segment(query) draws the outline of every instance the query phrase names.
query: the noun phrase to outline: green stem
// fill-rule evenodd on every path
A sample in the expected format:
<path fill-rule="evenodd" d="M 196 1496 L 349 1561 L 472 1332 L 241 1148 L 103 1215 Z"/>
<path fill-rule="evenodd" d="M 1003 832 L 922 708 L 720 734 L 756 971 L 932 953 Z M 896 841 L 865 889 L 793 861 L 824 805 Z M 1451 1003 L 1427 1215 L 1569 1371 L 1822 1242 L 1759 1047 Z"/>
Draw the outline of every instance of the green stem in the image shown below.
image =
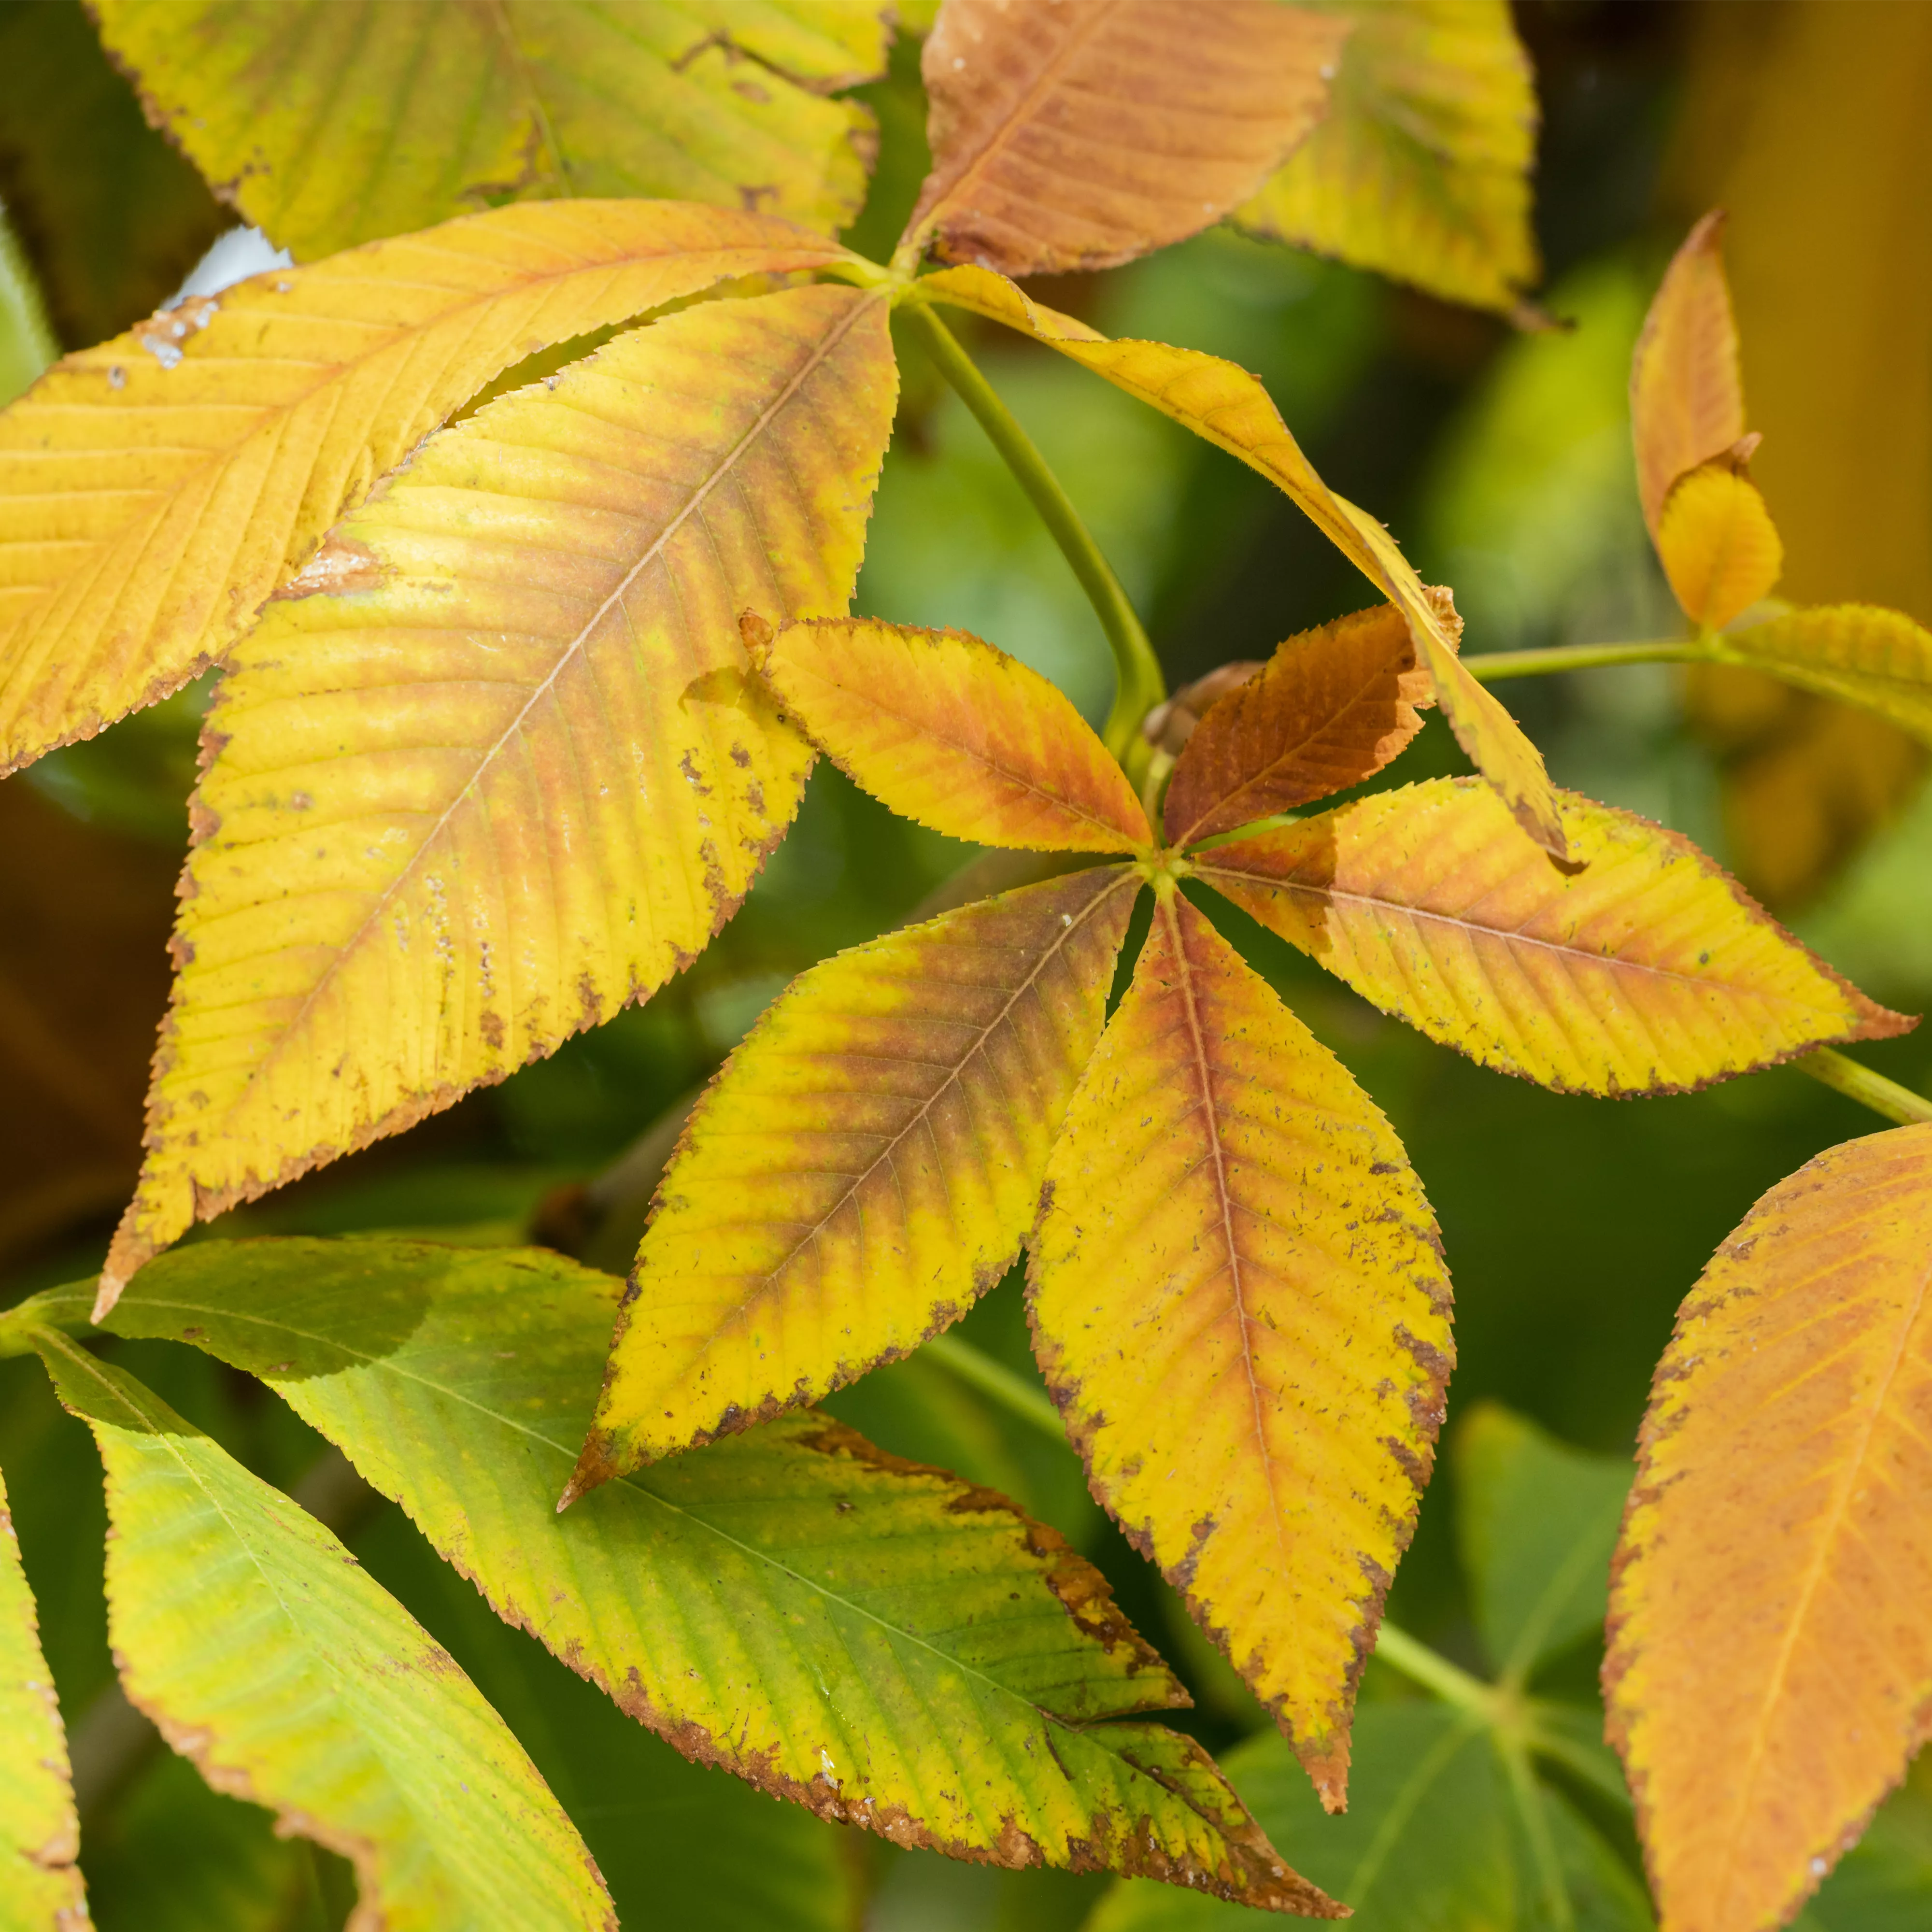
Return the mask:
<path fill-rule="evenodd" d="M 1858 1102 L 1887 1119 L 1899 1124 L 1932 1124 L 1932 1101 L 1870 1070 L 1834 1049 L 1821 1047 L 1792 1063 L 1816 1080 Z"/>
<path fill-rule="evenodd" d="M 1480 1716 L 1486 1723 L 1495 1723 L 1498 1702 L 1493 1688 L 1454 1664 L 1430 1648 L 1386 1620 L 1381 1624 L 1374 1654 L 1378 1659 L 1450 1705 Z"/>
<path fill-rule="evenodd" d="M 958 1378 L 1064 1446 L 1066 1440 L 1060 1418 L 1047 1396 L 1004 1365 L 962 1339 L 943 1333 L 925 1342 L 920 1353 L 941 1364 Z"/>
<path fill-rule="evenodd" d="M 1166 694 L 1164 676 L 1145 630 L 1118 579 L 1064 489 L 1027 434 L 944 322 L 928 304 L 910 302 L 897 311 L 982 427 L 1036 508 L 1072 568 L 1097 616 L 1113 653 L 1117 674 L 1116 694 L 1102 734 L 1109 750 L 1135 776 L 1148 749 L 1138 729 L 1143 718 Z"/>
<path fill-rule="evenodd" d="M 1672 661 L 1692 662 L 1718 661 L 1720 654 L 1702 640 L 1694 638 L 1571 646 L 1470 655 L 1462 660 L 1472 676 L 1484 682 L 1514 677 L 1622 664 Z"/>
<path fill-rule="evenodd" d="M 1531 1766 L 1528 1754 L 1518 1738 L 1499 1730 L 1496 1741 L 1544 1896 L 1544 1918 L 1552 1932 L 1574 1932 L 1575 1919 L 1559 1855 L 1550 1830 L 1549 1814 Z"/>

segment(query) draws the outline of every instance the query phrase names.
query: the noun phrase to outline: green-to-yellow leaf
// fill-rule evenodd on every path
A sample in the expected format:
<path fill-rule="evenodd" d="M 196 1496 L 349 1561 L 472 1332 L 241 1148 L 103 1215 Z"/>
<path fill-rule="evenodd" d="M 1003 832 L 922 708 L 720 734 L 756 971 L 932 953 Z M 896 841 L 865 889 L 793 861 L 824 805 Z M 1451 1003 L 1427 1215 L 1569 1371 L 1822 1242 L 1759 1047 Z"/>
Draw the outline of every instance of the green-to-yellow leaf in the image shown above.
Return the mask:
<path fill-rule="evenodd" d="M 503 209 L 195 299 L 116 340 L 66 358 L 0 418 L 0 772 L 10 770 L 178 687 L 230 646 L 345 508 L 487 382 L 536 351 L 735 277 L 822 266 L 841 251 L 784 222 L 685 205 L 607 204 Z"/>
<path fill-rule="evenodd" d="M 1530 218 L 1538 113 L 1530 64 L 1502 0 L 1315 0 L 1354 25 L 1331 87 L 1328 115 L 1288 162 L 1234 218 L 1250 231 L 1301 244 L 1414 284 L 1449 299 L 1508 311 L 1536 278 L 1540 265 Z"/>
<path fill-rule="evenodd" d="M 945 0 L 922 53 L 933 166 L 906 232 L 908 241 L 932 244 L 942 258 L 1022 275 L 1112 266 L 1198 232 L 1250 194 L 1319 119 L 1348 22 L 1268 0 L 1060 0 L 1052 7 L 1014 5 L 1008 0 Z"/>
<path fill-rule="evenodd" d="M 906 1353 L 959 1317 L 1010 1266 L 1035 1212 L 1049 1148 L 1100 1030 L 1115 962 L 1139 880 L 1127 867 L 1091 869 L 987 899 L 834 956 L 801 976 L 763 1017 L 698 1105 L 659 1191 L 575 1488 L 821 1396 L 879 1361 Z"/>
<path fill-rule="evenodd" d="M 108 50 L 135 76 L 148 110 L 226 199 L 298 258 L 308 259 L 510 200 L 543 196 L 668 196 L 773 212 L 830 231 L 856 214 L 866 188 L 861 146 L 873 123 L 864 109 L 820 94 L 882 73 L 886 49 L 882 8 L 853 0 L 94 0 Z"/>
<path fill-rule="evenodd" d="M 1186 740 L 1166 793 L 1162 810 L 1167 840 L 1177 847 L 1297 807 L 1364 780 L 1391 761 L 1422 728 L 1419 710 L 1435 701 L 1429 674 L 1418 666 L 1413 639 L 1402 614 L 1390 604 L 1352 615 L 1286 640 L 1260 673 L 1214 701 Z M 1454 634 L 1461 628 L 1447 591 L 1432 592 L 1439 615 Z"/>
<path fill-rule="evenodd" d="M 1641 501 L 1646 523 L 1654 536 L 1666 499 L 1679 477 L 1730 450 L 1746 434 L 1737 334 L 1721 255 L 1723 214 L 1715 211 L 1699 221 L 1673 258 L 1652 302 L 1633 358 L 1631 410 Z"/>
<path fill-rule="evenodd" d="M 36 266 L 59 338 L 70 346 L 88 344 L 116 334 L 166 302 L 231 220 L 187 161 L 145 120 L 134 92 L 106 59 L 80 0 L 37 0 L 0 8 L 0 197 Z"/>
<path fill-rule="evenodd" d="M 1046 678 L 971 634 L 842 618 L 788 626 L 760 657 L 760 668 L 795 719 L 847 774 L 899 814 L 962 840 L 999 847 L 1102 853 L 1146 849 L 1153 837 L 1144 813 L 1124 772 L 1066 698 Z"/>
<path fill-rule="evenodd" d="M 0 1481 L 0 1916 L 14 1932 L 72 1932 L 85 1922 L 86 1910 L 81 1875 L 77 1868 L 78 1832 L 64 1730 L 50 1674 L 40 1647 L 34 1600 L 22 1570 L 4 1486 Z"/>
<path fill-rule="evenodd" d="M 919 284 L 933 297 L 986 316 L 1030 336 L 1097 373 L 1275 482 L 1404 615 L 1444 712 L 1463 749 L 1503 797 L 1528 835 L 1556 857 L 1568 856 L 1564 830 L 1540 754 L 1494 695 L 1472 676 L 1457 656 L 1458 640 L 1387 530 L 1364 512 L 1330 493 L 1306 458 L 1259 380 L 1231 362 L 1191 350 L 1142 340 L 1108 340 L 1076 320 L 1037 304 L 1005 278 L 973 266 L 944 270 Z"/>
<path fill-rule="evenodd" d="M 1657 518 L 1654 535 L 1658 553 L 1678 603 L 1692 622 L 1703 628 L 1720 628 L 1771 592 L 1783 570 L 1783 548 L 1761 494 L 1749 479 L 1721 459 L 1700 466 L 1680 478 L 1671 489 Z"/>
<path fill-rule="evenodd" d="M 1932 633 L 1903 613 L 1864 604 L 1847 604 L 1792 610 L 1717 640 L 1726 662 L 1763 670 L 1810 692 L 1858 704 L 1932 743 Z"/>
<path fill-rule="evenodd" d="M 580 1839 L 508 1729 L 447 1655 L 318 1521 L 235 1462 L 129 1376 L 58 1334 L 43 1332 L 38 1344 L 63 1402 L 92 1429 L 105 1468 L 110 1527 L 107 1575 L 111 1637 L 128 1696 L 216 1787 L 274 1809 L 286 1828 L 335 1850 L 355 1862 L 363 1901 L 357 1922 L 393 1932 L 615 1930 L 607 1894 Z"/>
<path fill-rule="evenodd" d="M 1611 1730 L 1636 1796 L 1649 1868 L 1668 1932 L 1766 1932 L 1788 1919 L 1849 1843 L 1923 1740 L 1932 1694 L 1932 1544 L 1924 1505 L 1932 1476 L 1932 1126 L 1915 1125 L 1839 1145 L 1768 1191 L 1718 1251 L 1683 1306 L 1657 1374 L 1613 1582 L 1606 1682 Z"/>
<path fill-rule="evenodd" d="M 1051 1161 L 1031 1264 L 1030 1304 L 1040 1361 L 1100 1497 L 1186 1597 L 1192 1614 L 1275 1714 L 1330 1810 L 1345 1799 L 1353 1693 L 1430 1470 L 1451 1357 L 1449 1288 L 1432 1216 L 1392 1130 L 1347 1073 L 1190 904 L 1165 893 L 1132 982 L 1076 1094 Z"/>
<path fill-rule="evenodd" d="M 176 941 L 179 972 L 150 1101 L 149 1161 L 109 1260 L 109 1277 L 123 1279 L 193 1220 L 430 1113 L 658 986 L 697 952 L 734 908 L 795 808 L 810 755 L 746 669 L 736 614 L 829 615 L 848 602 L 896 392 L 884 298 L 830 285 L 691 308 L 623 336 L 555 378 L 506 397 L 432 440 L 332 538 L 236 654 L 209 724 L 218 749 L 196 796 L 197 840 Z"/>
<path fill-rule="evenodd" d="M 622 1284 L 542 1250 L 480 1252 L 368 1238 L 200 1244 L 165 1258 L 134 1284 L 110 1320 L 119 1333 L 184 1339 L 265 1378 L 409 1515 L 507 1620 L 520 1624 L 679 1749 L 837 1821 L 994 1863 L 1146 1872 L 1257 1904 L 1318 1911 L 1324 1901 L 1284 1868 L 1199 1748 L 1150 1723 L 1108 1721 L 1185 1702 L 1180 1688 L 1112 1604 L 1105 1581 L 1053 1533 L 989 1492 L 885 1455 L 823 1414 L 801 1414 L 608 1484 L 558 1519 L 552 1506 L 580 1440 Z M 82 1291 L 39 1297 L 30 1313 L 72 1327 L 85 1317 Z"/>
<path fill-rule="evenodd" d="M 1719 868 L 1679 834 L 1575 794 L 1563 794 L 1564 818 L 1588 869 L 1568 878 L 1524 848 L 1492 794 L 1470 780 L 1437 780 L 1377 795 L 1298 824 L 1210 850 L 1196 862 L 1199 875 L 1382 1008 L 1486 1065 L 1560 1090 L 1614 1094 L 1682 1090 L 1784 1060 L 1826 1042 L 1888 1036 L 1916 1023 L 1870 1001 L 1764 914 Z"/>

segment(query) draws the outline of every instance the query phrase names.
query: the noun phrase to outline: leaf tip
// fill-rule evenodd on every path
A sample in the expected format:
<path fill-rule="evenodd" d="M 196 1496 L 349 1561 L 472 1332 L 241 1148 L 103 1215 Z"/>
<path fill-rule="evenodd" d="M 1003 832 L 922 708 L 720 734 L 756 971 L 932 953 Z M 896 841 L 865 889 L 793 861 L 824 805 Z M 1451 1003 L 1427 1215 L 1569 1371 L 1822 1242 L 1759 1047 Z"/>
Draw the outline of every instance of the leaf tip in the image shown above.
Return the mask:
<path fill-rule="evenodd" d="M 748 608 L 739 615 L 738 625 L 740 637 L 747 654 L 754 668 L 762 674 L 776 634 L 772 626 L 758 612 Z"/>
<path fill-rule="evenodd" d="M 612 1439 L 606 1432 L 593 1427 L 587 1436 L 577 1464 L 555 1507 L 560 1516 L 574 1502 L 619 1473 Z"/>

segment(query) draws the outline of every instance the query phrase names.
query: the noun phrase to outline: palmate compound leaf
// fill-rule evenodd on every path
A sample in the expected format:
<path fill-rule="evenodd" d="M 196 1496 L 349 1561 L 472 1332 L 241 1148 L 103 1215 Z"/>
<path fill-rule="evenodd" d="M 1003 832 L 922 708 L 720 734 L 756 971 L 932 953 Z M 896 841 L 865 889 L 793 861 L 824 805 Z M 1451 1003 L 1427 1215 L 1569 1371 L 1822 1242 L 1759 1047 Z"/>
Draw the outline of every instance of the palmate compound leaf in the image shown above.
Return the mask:
<path fill-rule="evenodd" d="M 1901 612 L 1848 603 L 1790 610 L 1715 640 L 1725 662 L 1774 673 L 1780 680 L 1810 692 L 1856 704 L 1932 744 L 1932 632 Z"/>
<path fill-rule="evenodd" d="M 1382 604 L 1287 639 L 1260 672 L 1213 703 L 1186 740 L 1165 795 L 1162 817 L 1168 842 L 1178 847 L 1285 812 L 1361 782 L 1388 765 L 1422 728 L 1420 710 L 1435 702 L 1432 681 L 1417 662 L 1413 638 L 1401 612 Z M 1458 636 L 1461 626 L 1446 590 L 1429 592 L 1444 628 Z"/>
<path fill-rule="evenodd" d="M 1294 824 L 1208 850 L 1196 861 L 1197 874 L 1382 1008 L 1486 1065 L 1560 1090 L 1616 1095 L 1682 1090 L 1779 1061 L 1828 1042 L 1890 1036 L 1916 1023 L 1870 1001 L 1801 946 L 1684 838 L 1632 814 L 1566 793 L 1563 814 L 1586 870 L 1568 877 L 1524 847 L 1495 795 L 1475 781 L 1442 779 L 1383 793 Z"/>
<path fill-rule="evenodd" d="M 1687 616 L 1701 628 L 1720 628 L 1771 592 L 1783 571 L 1784 548 L 1761 494 L 1748 477 L 1721 458 L 1693 470 L 1677 480 L 1664 503 L 1654 532 L 1657 548 L 1674 593 Z"/>
<path fill-rule="evenodd" d="M 848 776 L 902 815 L 962 840 L 1009 848 L 1118 854 L 1148 849 L 1153 840 L 1145 814 L 1123 771 L 1063 694 L 1046 678 L 995 647 L 964 632 L 931 631 L 866 620 L 831 619 L 788 625 L 773 640 L 756 619 L 747 628 L 758 668 L 794 718 Z"/>
<path fill-rule="evenodd" d="M 803 1414 L 611 1481 L 558 1518 L 553 1500 L 572 1464 L 623 1285 L 544 1250 L 478 1251 L 368 1238 L 198 1244 L 164 1258 L 134 1282 L 108 1320 L 116 1333 L 184 1339 L 265 1379 L 391 1498 L 495 1606 L 683 1752 L 832 1819 L 991 1863 L 1140 1872 L 1272 1908 L 1323 1915 L 1334 1908 L 1283 1866 L 1198 1745 L 1136 1714 L 1185 1704 L 1185 1693 L 1113 1605 L 1104 1580 L 1055 1535 L 992 1492 L 885 1455 L 822 1414 Z M 28 1318 L 79 1326 L 86 1296 L 75 1289 L 39 1297 Z"/>
<path fill-rule="evenodd" d="M 814 268 L 843 256 L 832 244 L 771 218 L 680 204 L 601 202 L 501 209 L 190 300 L 115 340 L 66 357 L 0 417 L 0 772 L 177 688 L 232 644 L 339 516 L 438 424 L 500 372 L 538 350 L 733 278 Z"/>
<path fill-rule="evenodd" d="M 1198 232 L 1250 194 L 1321 118 L 1337 56 L 1349 31 L 1348 22 L 1273 0 L 1063 0 L 1046 8 L 1003 0 L 945 0 L 922 53 L 933 165 L 905 233 L 910 243 L 932 245 L 941 258 L 1023 275 L 1111 267 Z"/>
<path fill-rule="evenodd" d="M 105 1468 L 110 1522 L 107 1577 L 110 1635 L 127 1694 L 216 1788 L 274 1808 L 286 1828 L 352 1860 L 363 1900 L 352 1924 L 389 1932 L 616 1930 L 607 1894 L 582 1841 L 510 1732 L 444 1651 L 360 1568 L 330 1530 L 234 1461 L 131 1377 L 55 1332 L 34 1339 L 64 1402 L 92 1429 Z"/>
<path fill-rule="evenodd" d="M 1701 219 L 1672 258 L 1648 314 L 1633 357 L 1630 405 L 1640 500 L 1646 523 L 1654 536 L 1666 499 L 1679 477 L 1732 449 L 1746 434 L 1737 332 L 1721 256 L 1723 214 L 1715 211 Z"/>
<path fill-rule="evenodd" d="M 1030 1306 L 1039 1359 L 1098 1496 L 1186 1599 L 1191 1612 L 1275 1715 L 1330 1810 L 1345 1802 L 1352 1696 L 1430 1471 L 1452 1355 L 1449 1287 L 1433 1218 L 1393 1130 L 1347 1073 L 1191 904 L 1168 888 L 1132 981 L 1078 1088 L 1052 1156 L 1030 1264 Z"/>
<path fill-rule="evenodd" d="M 728 917 L 794 810 L 811 755 L 746 672 L 736 614 L 827 615 L 848 602 L 896 392 L 883 298 L 825 285 L 693 308 L 624 335 L 555 378 L 507 396 L 430 440 L 328 544 L 235 653 L 208 726 L 216 750 L 196 798 L 196 837 L 176 944 L 179 970 L 150 1099 L 148 1162 L 104 1275 L 104 1306 L 125 1277 L 193 1221 L 421 1118 L 663 982 Z"/>
<path fill-rule="evenodd" d="M 50 1673 L 40 1648 L 34 1600 L 22 1568 L 3 1481 L 0 1481 L 0 1918 L 18 1932 L 77 1932 L 87 1920 L 84 1888 L 77 1866 L 78 1832 L 64 1732 Z"/>
<path fill-rule="evenodd" d="M 698 1105 L 662 1183 L 614 1345 L 608 1378 L 572 1493 L 626 1468 L 809 1402 L 917 1345 L 955 1320 L 1010 1267 L 1035 1213 L 1049 1150 L 1095 1042 L 1140 876 L 1131 868 L 1096 867 L 982 901 L 833 956 L 801 976 L 761 1018 Z"/>
<path fill-rule="evenodd" d="M 1924 1738 L 1932 1699 L 1932 1550 L 1924 1504 L 1932 1472 L 1932 1126 L 1913 1125 L 1834 1147 L 1767 1192 L 1720 1249 L 1684 1305 L 1657 1373 L 1613 1582 L 1605 1682 L 1611 1730 L 1635 1794 L 1652 1879 L 1670 1932 L 1763 1932 L 1787 1920 L 1849 1844 Z"/>
<path fill-rule="evenodd" d="M 864 193 L 870 114 L 855 104 L 819 98 L 822 91 L 875 77 L 885 67 L 884 8 L 857 0 L 93 0 L 108 50 L 136 79 L 148 111 L 227 200 L 302 260 L 513 199 L 556 196 L 670 196 L 784 215 L 829 231 L 856 215 Z"/>
<path fill-rule="evenodd" d="M 1472 677 L 1456 654 L 1458 640 L 1388 532 L 1364 512 L 1330 493 L 1305 458 L 1259 380 L 1233 364 L 1199 352 L 1148 340 L 1108 340 L 1078 321 L 1040 305 L 1003 277 L 970 265 L 942 271 L 917 284 L 922 294 L 1000 321 L 1083 364 L 1275 482 L 1404 614 L 1440 705 L 1459 742 L 1532 838 L 1558 860 L 1569 856 L 1562 824 L 1540 754 L 1493 694 Z"/>
<path fill-rule="evenodd" d="M 1233 219 L 1247 231 L 1305 246 L 1414 284 L 1450 300 L 1510 311 L 1538 274 L 1538 256 L 1530 219 L 1538 115 L 1530 62 L 1514 31 L 1507 0 L 1316 0 L 1353 26 L 1331 86 L 1328 112 L 1306 142 Z"/>

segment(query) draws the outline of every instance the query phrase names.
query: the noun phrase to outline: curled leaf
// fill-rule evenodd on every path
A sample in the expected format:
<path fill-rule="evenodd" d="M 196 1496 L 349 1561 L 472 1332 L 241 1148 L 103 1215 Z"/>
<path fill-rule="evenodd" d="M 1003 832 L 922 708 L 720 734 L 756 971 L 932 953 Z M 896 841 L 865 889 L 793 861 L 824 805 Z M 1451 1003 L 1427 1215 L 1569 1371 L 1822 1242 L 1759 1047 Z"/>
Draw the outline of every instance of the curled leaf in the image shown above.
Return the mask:
<path fill-rule="evenodd" d="M 1747 478 L 1722 458 L 1686 473 L 1672 487 L 1658 518 L 1655 533 L 1656 546 L 1675 594 L 1686 615 L 1700 627 L 1718 630 L 1772 591 L 1783 570 L 1784 549 L 1760 493 Z"/>
<path fill-rule="evenodd" d="M 1075 1096 L 1052 1160 L 1030 1266 L 1030 1306 L 1041 1364 L 1100 1497 L 1276 1718 L 1330 1810 L 1345 1799 L 1353 1694 L 1430 1470 L 1452 1354 L 1449 1288 L 1432 1216 L 1392 1130 L 1347 1073 L 1191 904 L 1168 892 L 1129 988 Z"/>
<path fill-rule="evenodd" d="M 1053 6 L 1015 4 L 1010 0 L 945 0 L 922 55 L 934 164 L 906 232 L 951 262 L 974 262 L 1016 275 L 1111 267 L 1198 232 L 1250 194 L 1318 119 L 1348 22 L 1270 0 L 1218 0 L 1205 8 L 1186 0 L 1057 0 Z"/>
<path fill-rule="evenodd" d="M 788 625 L 759 656 L 760 668 L 790 713 L 847 775 L 900 814 L 963 841 L 1024 849 L 1118 854 L 1145 848 L 1152 841 L 1145 815 L 1123 772 L 1066 698 L 1045 677 L 982 640 L 957 631 L 934 632 L 862 619 L 836 619 Z"/>
<path fill-rule="evenodd" d="M 1034 1213 L 1049 1149 L 1101 1027 L 1117 956 L 1140 880 L 1128 868 L 1106 866 L 1005 893 L 837 955 L 800 976 L 742 1043 L 695 1111 L 660 1190 L 574 1490 L 580 1491 L 620 1471 L 808 1402 L 918 1344 L 956 1319 L 1010 1267 Z"/>
<path fill-rule="evenodd" d="M 216 705 L 176 944 L 178 974 L 150 1101 L 148 1165 L 110 1256 L 103 1297 L 193 1221 L 421 1118 L 664 982 L 729 916 L 794 809 L 811 755 L 747 671 L 736 617 L 748 604 L 782 616 L 835 611 L 849 600 L 896 388 L 882 299 L 830 285 L 692 308 L 625 335 L 548 382 L 512 393 L 432 440 L 327 545 L 238 651 Z"/>
<path fill-rule="evenodd" d="M 1664 1923 L 1686 1932 L 1755 1932 L 1785 1923 L 1848 1845 L 1924 1739 L 1932 1700 L 1932 1546 L 1924 1511 L 1932 1459 L 1932 1126 L 1913 1125 L 1834 1147 L 1766 1193 L 1720 1249 L 1684 1305 L 1656 1377 L 1613 1585 L 1606 1683 L 1612 1739 L 1624 1759 Z"/>
<path fill-rule="evenodd" d="M 1163 802 L 1167 840 L 1180 846 L 1328 796 L 1374 775 L 1403 749 L 1423 725 L 1419 711 L 1435 702 L 1430 675 L 1418 665 L 1412 635 L 1401 612 L 1386 604 L 1300 634 L 1282 644 L 1258 675 L 1228 692 L 1209 709 L 1182 750 Z M 1430 592 L 1445 626 L 1461 628 L 1446 590 Z"/>
<path fill-rule="evenodd" d="M 1564 812 L 1588 869 L 1567 877 L 1524 848 L 1493 794 L 1472 781 L 1437 780 L 1373 796 L 1300 823 L 1210 850 L 1196 860 L 1197 874 L 1382 1008 L 1488 1066 L 1560 1090 L 1613 1095 L 1682 1090 L 1783 1060 L 1826 1042 L 1897 1035 L 1916 1023 L 1868 1000 L 1772 922 L 1688 840 L 1634 815 L 1565 794 Z"/>

